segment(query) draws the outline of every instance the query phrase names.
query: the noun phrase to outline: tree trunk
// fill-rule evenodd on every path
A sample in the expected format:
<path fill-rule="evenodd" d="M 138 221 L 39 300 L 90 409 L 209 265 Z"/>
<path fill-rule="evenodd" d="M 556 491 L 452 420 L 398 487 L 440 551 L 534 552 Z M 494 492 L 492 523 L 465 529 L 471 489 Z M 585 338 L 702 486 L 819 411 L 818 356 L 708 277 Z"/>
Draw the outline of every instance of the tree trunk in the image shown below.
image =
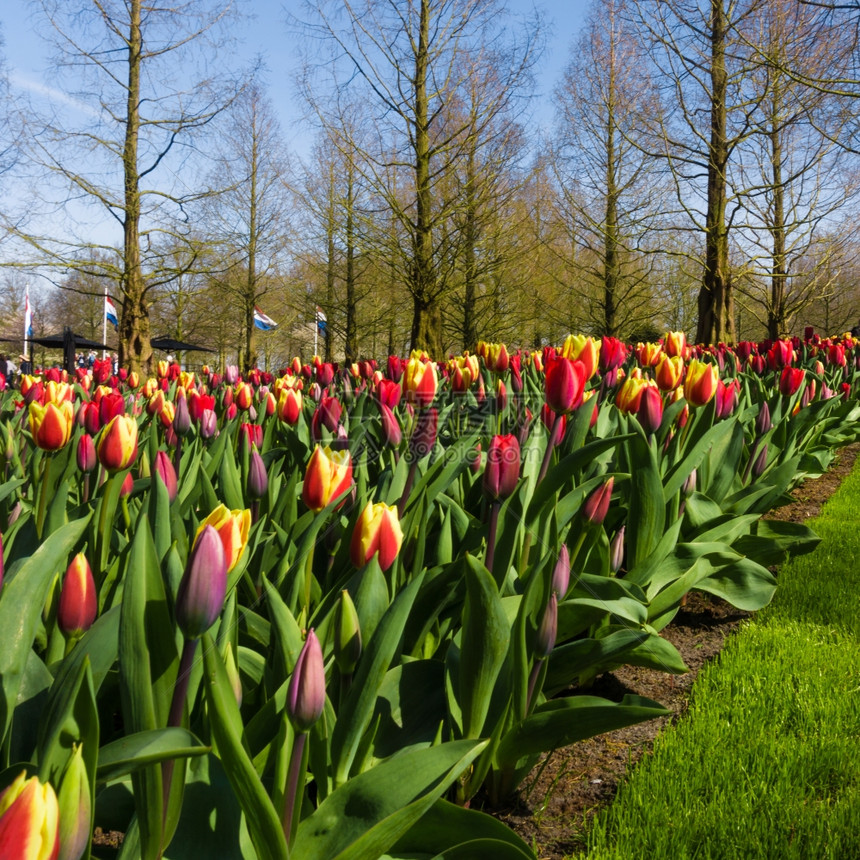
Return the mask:
<path fill-rule="evenodd" d="M 414 97 L 415 101 L 414 166 L 416 185 L 416 214 L 412 239 L 411 291 L 413 298 L 412 349 L 425 349 L 433 358 L 439 359 L 442 353 L 441 332 L 441 314 L 437 303 L 432 230 L 433 206 L 430 169 L 431 155 L 429 131 L 429 106 L 427 88 L 430 61 L 429 50 L 430 0 L 421 0 L 418 41 L 415 58 Z"/>
<path fill-rule="evenodd" d="M 475 160 L 474 143 L 470 141 L 467 161 L 465 183 L 465 217 L 463 230 L 464 290 L 463 325 L 462 329 L 463 349 L 474 352 L 478 343 L 477 320 L 475 309 L 477 286 L 476 259 L 475 251 L 477 243 L 477 219 L 475 193 Z"/>
<path fill-rule="evenodd" d="M 784 208 L 783 157 L 777 110 L 778 91 L 774 90 L 773 100 L 774 110 L 770 135 L 773 196 L 773 215 L 771 227 L 772 248 L 771 298 L 768 314 L 768 336 L 772 339 L 778 339 L 786 333 L 786 311 L 785 296 L 787 273 L 785 216 Z"/>
<path fill-rule="evenodd" d="M 335 187 L 333 173 L 330 174 L 329 195 L 326 231 L 327 247 L 326 278 L 326 306 L 324 310 L 328 318 L 326 324 L 324 336 L 324 360 L 328 363 L 333 362 L 333 330 L 331 317 L 335 299 L 335 230 L 334 207 L 334 199 Z M 318 326 L 319 322 L 315 314 L 314 325 Z"/>
<path fill-rule="evenodd" d="M 355 225 L 354 221 L 355 185 L 355 174 L 354 165 L 351 161 L 347 169 L 346 220 L 345 227 L 346 237 L 346 281 L 345 285 L 346 299 L 346 319 L 344 356 L 346 365 L 355 362 L 358 358 L 357 327 L 357 298 L 355 268 Z"/>
<path fill-rule="evenodd" d="M 728 236 L 726 213 L 728 146 L 726 134 L 727 94 L 726 44 L 728 23 L 723 0 L 711 0 L 710 34 L 711 38 L 711 131 L 708 150 L 707 208 L 705 226 L 705 264 L 703 282 L 698 299 L 699 316 L 696 339 L 699 343 L 714 344 L 722 340 L 733 341 L 735 336 L 733 295 L 729 269 Z"/>
<path fill-rule="evenodd" d="M 617 160 L 614 123 L 615 73 L 614 39 L 610 47 L 612 55 L 609 61 L 609 82 L 607 104 L 606 171 L 606 201 L 604 235 L 604 270 L 603 335 L 616 336 L 616 302 L 619 273 L 618 248 L 618 221 Z"/>
<path fill-rule="evenodd" d="M 140 0 L 131 0 L 128 51 L 127 117 L 123 156 L 124 186 L 125 203 L 124 211 L 123 269 L 122 282 L 123 303 L 118 334 L 120 364 L 138 372 L 148 373 L 152 358 L 149 317 L 146 299 L 146 286 L 141 263 L 140 238 L 141 197 L 139 187 L 138 155 L 141 55 L 142 45 Z"/>
<path fill-rule="evenodd" d="M 254 316 L 257 294 L 257 279 L 256 264 L 258 236 L 258 194 L 257 187 L 259 160 L 256 121 L 251 131 L 252 136 L 249 183 L 249 210 L 247 260 L 247 277 L 245 291 L 245 338 L 243 363 L 245 374 L 257 365 L 257 353 L 254 342 L 255 338 Z"/>

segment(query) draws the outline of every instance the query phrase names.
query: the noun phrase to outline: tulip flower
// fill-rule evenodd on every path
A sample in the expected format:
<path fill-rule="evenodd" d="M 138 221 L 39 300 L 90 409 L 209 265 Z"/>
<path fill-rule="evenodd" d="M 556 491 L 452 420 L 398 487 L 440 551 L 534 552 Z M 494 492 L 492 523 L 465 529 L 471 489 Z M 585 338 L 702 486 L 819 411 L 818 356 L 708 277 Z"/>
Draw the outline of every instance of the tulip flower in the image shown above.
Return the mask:
<path fill-rule="evenodd" d="M 350 548 L 351 560 L 356 567 L 362 567 L 377 553 L 380 567 L 383 571 L 387 570 L 394 561 L 400 549 L 403 537 L 396 506 L 388 506 L 383 503 L 368 503 L 362 512 L 354 528 Z"/>
<path fill-rule="evenodd" d="M 689 364 L 684 384 L 684 397 L 691 406 L 698 407 L 706 405 L 715 395 L 718 376 L 716 366 L 694 359 Z"/>
<path fill-rule="evenodd" d="M 438 384 L 436 365 L 432 361 L 424 362 L 417 358 L 410 358 L 407 364 L 403 378 L 403 385 L 405 390 L 407 402 L 414 404 L 418 408 L 423 408 L 431 405 L 437 392 Z"/>
<path fill-rule="evenodd" d="M 612 493 L 614 486 L 614 477 L 610 477 L 606 482 L 591 493 L 585 501 L 582 511 L 584 520 L 589 524 L 598 526 L 602 524 L 608 512 Z"/>
<path fill-rule="evenodd" d="M 157 475 L 167 489 L 168 497 L 171 503 L 175 500 L 178 490 L 178 484 L 176 471 L 170 458 L 165 451 L 159 450 L 156 454 L 153 469 L 153 474 Z"/>
<path fill-rule="evenodd" d="M 276 411 L 280 420 L 290 425 L 296 425 L 302 412 L 302 395 L 300 390 L 284 387 L 281 391 L 279 397 Z"/>
<path fill-rule="evenodd" d="M 307 638 L 297 660 L 288 686 L 286 706 L 287 714 L 296 731 L 300 733 L 307 733 L 321 716 L 325 706 L 325 674 L 321 646 L 313 628 L 308 631 Z"/>
<path fill-rule="evenodd" d="M 120 498 L 126 498 L 133 492 L 134 482 L 130 471 L 126 473 L 126 474 L 120 489 Z"/>
<path fill-rule="evenodd" d="M 765 444 L 755 461 L 752 470 L 753 477 L 756 478 L 760 477 L 763 473 L 767 465 L 768 449 L 768 445 Z"/>
<path fill-rule="evenodd" d="M 92 437 L 85 433 L 79 438 L 76 454 L 76 463 L 78 468 L 81 472 L 88 473 L 93 471 L 98 462 L 94 443 Z"/>
<path fill-rule="evenodd" d="M 571 335 L 567 336 L 561 350 L 561 354 L 564 358 L 581 361 L 585 369 L 585 380 L 590 379 L 597 370 L 600 353 L 600 344 L 596 339 L 582 335 Z"/>
<path fill-rule="evenodd" d="M 29 404 L 29 428 L 34 442 L 39 448 L 49 451 L 56 451 L 61 449 L 68 443 L 74 423 L 74 410 L 72 404 L 65 400 L 58 404 L 50 402 L 43 406 L 35 401 Z"/>
<path fill-rule="evenodd" d="M 715 416 L 719 419 L 727 417 L 732 414 L 737 405 L 740 388 L 740 381 L 736 379 L 726 384 L 721 380 L 718 380 L 715 396 Z"/>
<path fill-rule="evenodd" d="M 23 771 L 0 795 L 0 857 L 18 860 L 55 860 L 59 850 L 59 809 L 56 795 L 50 783 L 41 783 L 35 775 L 28 779 Z"/>
<path fill-rule="evenodd" d="M 537 659 L 545 659 L 550 655 L 554 647 L 557 636 L 558 608 L 558 597 L 555 591 L 552 591 L 537 631 L 535 638 L 534 654 Z"/>
<path fill-rule="evenodd" d="M 302 498 L 306 506 L 314 512 L 318 512 L 327 506 L 331 501 L 344 493 L 352 484 L 352 464 L 348 450 L 333 451 L 328 447 L 316 446 L 307 465 L 302 490 Z"/>
<path fill-rule="evenodd" d="M 647 434 L 657 433 L 662 423 L 663 413 L 663 399 L 657 387 L 652 384 L 646 384 L 641 389 L 639 397 L 639 407 L 636 414 L 640 424 Z"/>
<path fill-rule="evenodd" d="M 412 461 L 416 462 L 429 454 L 434 448 L 437 436 L 438 424 L 438 412 L 434 407 L 418 413 L 413 431 L 409 440 L 409 456 Z"/>
<path fill-rule="evenodd" d="M 570 584 L 571 564 L 569 551 L 566 544 L 562 544 L 556 564 L 553 570 L 551 586 L 552 592 L 557 595 L 558 599 L 564 599 Z"/>
<path fill-rule="evenodd" d="M 624 555 L 624 545 L 626 525 L 622 525 L 614 537 L 610 547 L 610 569 L 613 574 L 617 574 L 622 567 Z"/>
<path fill-rule="evenodd" d="M 58 797 L 59 821 L 59 841 L 60 849 L 56 860 L 80 860 L 92 838 L 92 803 L 89 778 L 83 756 L 83 744 L 72 744 L 72 755 L 63 774 Z"/>
<path fill-rule="evenodd" d="M 209 439 L 218 435 L 217 418 L 216 414 L 213 409 L 208 408 L 203 410 L 200 420 L 200 434 L 202 438 Z"/>
<path fill-rule="evenodd" d="M 650 387 L 648 381 L 642 378 L 631 375 L 624 382 L 617 391 L 615 398 L 615 404 L 617 408 L 623 412 L 630 414 L 638 413 L 641 401 L 643 391 Z"/>
<path fill-rule="evenodd" d="M 501 343 L 486 343 L 484 346 L 484 353 L 483 355 L 486 367 L 493 372 L 500 373 L 504 373 L 509 367 L 510 358 L 505 344 Z"/>
<path fill-rule="evenodd" d="M 389 406 L 380 401 L 378 407 L 380 411 L 382 423 L 382 438 L 384 443 L 395 448 L 399 446 L 402 440 L 402 431 L 394 414 Z"/>
<path fill-rule="evenodd" d="M 487 462 L 483 477 L 483 490 L 493 501 L 501 501 L 513 494 L 519 481 L 520 463 L 520 449 L 517 437 L 511 434 L 494 436 L 488 449 L 487 456 Z"/>
<path fill-rule="evenodd" d="M 318 420 L 330 432 L 335 433 L 340 423 L 343 408 L 339 400 L 335 397 L 324 396 L 321 400 L 317 412 L 319 417 Z"/>
<path fill-rule="evenodd" d="M 225 505 L 221 504 L 205 518 L 198 528 L 195 540 L 199 540 L 206 528 L 211 527 L 215 530 L 222 544 L 228 573 L 234 568 L 241 556 L 247 543 L 251 524 L 250 510 L 228 510 Z"/>
<path fill-rule="evenodd" d="M 660 390 L 666 392 L 671 391 L 678 387 L 683 380 L 685 367 L 683 358 L 676 356 L 663 355 L 655 369 L 655 381 Z"/>
<path fill-rule="evenodd" d="M 265 465 L 261 456 L 255 447 L 251 452 L 248 467 L 247 490 L 250 497 L 254 499 L 259 499 L 266 495 L 268 488 L 268 477 Z"/>
<path fill-rule="evenodd" d="M 97 593 L 92 570 L 83 552 L 77 554 L 69 565 L 62 582 L 57 613 L 57 622 L 60 629 L 66 636 L 79 637 L 91 627 L 97 615 Z"/>
<path fill-rule="evenodd" d="M 779 389 L 780 393 L 786 396 L 790 396 L 796 393 L 799 389 L 805 378 L 805 372 L 802 368 L 788 367 L 784 367 L 780 375 L 779 382 Z"/>
<path fill-rule="evenodd" d="M 682 359 L 687 357 L 687 341 L 685 332 L 667 332 L 664 339 L 664 343 L 663 347 L 666 354 L 671 357 L 681 357 Z"/>
<path fill-rule="evenodd" d="M 622 365 L 626 359 L 627 355 L 627 348 L 622 341 L 614 337 L 608 336 L 604 336 L 601 341 L 598 367 L 604 374 L 608 372 L 616 369 Z"/>
<path fill-rule="evenodd" d="M 562 357 L 555 357 L 547 364 L 545 376 L 545 392 L 546 402 L 553 411 L 560 414 L 567 414 L 574 410 L 581 404 L 586 380 L 586 367 L 581 361 L 573 360 Z"/>
<path fill-rule="evenodd" d="M 124 414 L 116 416 L 102 431 L 97 446 L 97 453 L 99 461 L 108 472 L 115 472 L 129 467 L 137 457 L 138 439 L 138 430 L 136 421 L 133 417 Z"/>
<path fill-rule="evenodd" d="M 228 568 L 224 545 L 219 534 L 213 526 L 204 523 L 198 533 L 176 595 L 175 611 L 177 624 L 187 640 L 196 640 L 212 626 L 222 611 L 226 595 Z"/>
<path fill-rule="evenodd" d="M 184 394 L 176 397 L 174 405 L 174 412 L 172 424 L 176 434 L 181 437 L 186 435 L 191 430 L 191 417 L 186 397 Z"/>
<path fill-rule="evenodd" d="M 643 368 L 656 366 L 660 360 L 663 353 L 663 348 L 661 344 L 649 343 L 639 343 L 636 348 L 636 353 L 638 362 Z"/>
<path fill-rule="evenodd" d="M 376 389 L 377 397 L 378 401 L 393 410 L 399 404 L 401 397 L 401 386 L 397 383 L 391 380 L 382 378 L 377 382 Z"/>
<path fill-rule="evenodd" d="M 775 367 L 783 367 L 791 364 L 794 355 L 792 341 L 783 339 L 775 342 L 771 348 L 769 354 Z"/>

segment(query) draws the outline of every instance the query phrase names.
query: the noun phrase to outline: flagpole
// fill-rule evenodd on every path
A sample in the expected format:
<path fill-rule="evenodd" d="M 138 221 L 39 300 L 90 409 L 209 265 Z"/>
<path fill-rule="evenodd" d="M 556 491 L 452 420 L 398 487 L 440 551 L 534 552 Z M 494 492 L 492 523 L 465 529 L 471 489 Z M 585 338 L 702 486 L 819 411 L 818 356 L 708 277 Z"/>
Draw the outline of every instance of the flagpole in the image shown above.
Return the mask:
<path fill-rule="evenodd" d="M 105 291 L 103 305 L 103 345 L 107 346 L 106 345 L 107 317 L 107 287 L 105 287 Z M 106 349 L 103 349 L 103 357 L 102 355 L 103 362 L 106 358 Z"/>
<path fill-rule="evenodd" d="M 27 285 L 25 293 L 24 335 L 24 354 L 29 362 L 30 352 L 29 333 L 28 329 L 31 324 L 32 314 L 30 307 L 29 289 L 29 285 Z"/>

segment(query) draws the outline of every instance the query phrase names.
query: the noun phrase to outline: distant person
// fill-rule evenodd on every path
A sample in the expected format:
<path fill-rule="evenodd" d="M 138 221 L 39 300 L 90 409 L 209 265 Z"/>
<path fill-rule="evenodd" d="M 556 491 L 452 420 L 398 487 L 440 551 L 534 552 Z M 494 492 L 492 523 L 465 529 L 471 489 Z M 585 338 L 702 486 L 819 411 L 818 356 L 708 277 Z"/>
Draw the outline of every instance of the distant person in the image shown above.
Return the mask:
<path fill-rule="evenodd" d="M 856 338 L 860 338 L 860 321 L 856 326 L 851 329 L 851 335 Z"/>
<path fill-rule="evenodd" d="M 19 356 L 20 364 L 19 366 L 21 375 L 32 375 L 32 362 L 26 355 L 22 354 Z"/>

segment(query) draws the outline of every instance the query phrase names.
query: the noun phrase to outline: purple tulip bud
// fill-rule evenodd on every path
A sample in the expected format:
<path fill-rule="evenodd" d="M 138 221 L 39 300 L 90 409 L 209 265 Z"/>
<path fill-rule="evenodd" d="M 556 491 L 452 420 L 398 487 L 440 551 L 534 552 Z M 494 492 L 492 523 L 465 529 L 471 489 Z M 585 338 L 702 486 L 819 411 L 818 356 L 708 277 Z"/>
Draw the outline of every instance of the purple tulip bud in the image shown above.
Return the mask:
<path fill-rule="evenodd" d="M 696 491 L 697 483 L 697 470 L 693 469 L 685 481 L 682 487 L 682 497 L 687 498 Z"/>
<path fill-rule="evenodd" d="M 238 365 L 227 365 L 225 368 L 224 379 L 225 383 L 233 387 L 238 381 L 239 378 Z"/>
<path fill-rule="evenodd" d="M 196 540 L 178 590 L 176 600 L 176 622 L 187 639 L 197 639 L 210 628 L 222 610 L 225 601 L 227 581 L 227 564 L 222 541 L 214 527 L 207 525 L 202 530 Z"/>
<path fill-rule="evenodd" d="M 78 468 L 81 472 L 88 473 L 94 470 L 98 462 L 95 446 L 92 437 L 85 433 L 80 437 L 76 452 L 76 461 Z"/>
<path fill-rule="evenodd" d="M 767 464 L 768 446 L 766 443 L 762 448 L 762 449 L 755 462 L 752 469 L 753 477 L 757 478 L 761 476 L 765 469 Z"/>
<path fill-rule="evenodd" d="M 325 705 L 325 673 L 321 647 L 313 629 L 311 629 L 296 663 L 288 688 L 287 713 L 296 731 L 300 733 L 307 733 L 321 715 Z"/>
<path fill-rule="evenodd" d="M 596 489 L 586 500 L 582 508 L 583 517 L 589 525 L 601 525 L 607 515 L 614 485 L 614 477 L 610 477 L 604 484 Z"/>
<path fill-rule="evenodd" d="M 168 497 L 171 503 L 175 500 L 178 490 L 178 485 L 176 472 L 172 462 L 166 452 L 159 450 L 156 454 L 153 471 L 153 474 L 158 476 L 167 489 Z"/>
<path fill-rule="evenodd" d="M 659 388 L 648 384 L 641 392 L 639 408 L 637 412 L 638 421 L 646 433 L 651 434 L 656 433 L 662 424 L 663 412 L 663 401 Z"/>
<path fill-rule="evenodd" d="M 411 460 L 419 460 L 431 452 L 435 444 L 437 434 L 438 412 L 436 407 L 418 411 L 416 423 L 409 441 L 409 455 Z"/>
<path fill-rule="evenodd" d="M 761 406 L 760 410 L 756 419 L 756 431 L 758 436 L 762 436 L 770 430 L 772 426 L 772 422 L 769 407 L 767 402 L 763 402 Z"/>
<path fill-rule="evenodd" d="M 610 567 L 613 574 L 616 574 L 622 567 L 624 556 L 624 544 L 626 525 L 623 525 L 616 534 L 612 542 L 610 552 Z"/>
<path fill-rule="evenodd" d="M 552 591 L 536 634 L 534 650 L 536 659 L 544 659 L 548 657 L 554 648 L 557 635 L 558 607 L 558 599 L 555 592 Z"/>
<path fill-rule="evenodd" d="M 172 425 L 174 432 L 181 437 L 185 436 L 191 429 L 191 419 L 185 395 L 176 397 L 174 406 L 175 410 Z"/>
<path fill-rule="evenodd" d="M 218 435 L 217 418 L 216 413 L 211 409 L 204 409 L 201 415 L 200 422 L 200 433 L 202 438 L 209 439 Z"/>
<path fill-rule="evenodd" d="M 266 467 L 261 456 L 255 446 L 251 452 L 249 462 L 249 468 L 247 480 L 247 489 L 249 496 L 253 499 L 259 499 L 266 495 L 268 488 L 268 479 Z"/>
<path fill-rule="evenodd" d="M 562 544 L 556 564 L 553 573 L 551 587 L 552 591 L 559 599 L 563 599 L 566 594 L 569 587 L 570 580 L 571 566 L 569 551 L 566 545 Z"/>

